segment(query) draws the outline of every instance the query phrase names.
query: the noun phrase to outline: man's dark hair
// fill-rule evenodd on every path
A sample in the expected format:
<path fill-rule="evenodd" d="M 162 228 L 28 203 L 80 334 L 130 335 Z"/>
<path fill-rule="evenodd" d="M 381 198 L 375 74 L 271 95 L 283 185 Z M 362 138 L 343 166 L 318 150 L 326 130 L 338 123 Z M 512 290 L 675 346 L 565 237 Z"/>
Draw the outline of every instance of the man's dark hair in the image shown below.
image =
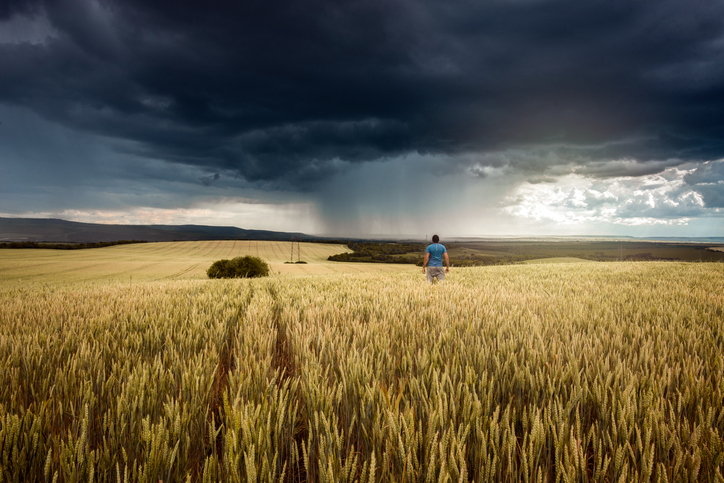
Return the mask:
<path fill-rule="evenodd" d="M 439 236 L 437 235 L 433 235 L 432 239 L 433 243 L 438 243 L 439 241 Z"/>

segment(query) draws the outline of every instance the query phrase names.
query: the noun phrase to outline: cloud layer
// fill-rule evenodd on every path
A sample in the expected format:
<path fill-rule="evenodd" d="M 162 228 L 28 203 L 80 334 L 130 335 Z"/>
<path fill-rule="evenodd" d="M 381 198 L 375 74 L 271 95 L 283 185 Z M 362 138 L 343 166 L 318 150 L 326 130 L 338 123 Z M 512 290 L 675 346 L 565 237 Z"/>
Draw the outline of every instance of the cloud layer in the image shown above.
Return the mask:
<path fill-rule="evenodd" d="M 46 118 L 78 130 L 131 142 L 132 154 L 217 170 L 230 170 L 249 181 L 302 190 L 338 172 L 340 162 L 357 163 L 409 154 L 479 154 L 481 167 L 497 165 L 491 154 L 522 150 L 533 154 L 510 165 L 513 169 L 542 170 L 573 163 L 602 178 L 624 174 L 606 160 L 635 158 L 644 173 L 686 161 L 724 158 L 724 3 L 661 0 L 656 2 L 546 0 L 473 2 L 451 1 L 330 0 L 259 2 L 128 0 L 11 0 L 0 7 L 0 19 L 7 33 L 0 39 L 0 102 L 30 109 Z"/>
<path fill-rule="evenodd" d="M 503 0 L 327 0 L 258 2 L 139 0 L 5 0 L 0 6 L 0 212 L 79 213 L 102 220 L 106 213 L 178 213 L 184 220 L 216 199 L 254 198 L 256 205 L 303 206 L 314 203 L 315 226 L 338 233 L 421 231 L 430 221 L 468 235 L 495 226 L 498 231 L 525 230 L 510 223 L 613 224 L 623 226 L 667 225 L 721 217 L 724 197 L 724 63 L 724 3 L 719 1 Z"/>

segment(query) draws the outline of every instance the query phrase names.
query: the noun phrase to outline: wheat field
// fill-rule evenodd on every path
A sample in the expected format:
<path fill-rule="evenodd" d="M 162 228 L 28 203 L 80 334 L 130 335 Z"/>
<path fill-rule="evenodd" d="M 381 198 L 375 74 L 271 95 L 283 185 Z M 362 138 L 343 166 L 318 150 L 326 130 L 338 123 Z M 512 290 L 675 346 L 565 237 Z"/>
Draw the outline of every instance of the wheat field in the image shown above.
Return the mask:
<path fill-rule="evenodd" d="M 724 377 L 724 265 L 622 262 L 518 265 L 454 269 L 443 284 L 428 285 L 417 269 L 337 273 L 277 273 L 263 280 L 204 280 L 187 270 L 185 279 L 153 280 L 126 276 L 131 267 L 111 283 L 87 282 L 80 272 L 75 283 L 63 283 L 57 274 L 43 282 L 0 285 L 0 480 L 77 482 L 164 481 L 417 482 L 724 481 L 724 403 L 721 382 Z"/>
<path fill-rule="evenodd" d="M 120 245 L 102 248 L 78 250 L 24 249 L 0 249 L 0 286 L 21 283 L 73 283 L 86 282 L 103 283 L 114 282 L 206 279 L 206 269 L 215 261 L 224 258 L 230 259 L 237 256 L 252 255 L 261 257 L 269 263 L 272 272 L 294 274 L 322 274 L 390 271 L 409 270 L 409 266 L 395 265 L 377 265 L 330 262 L 326 259 L 331 255 L 350 251 L 345 245 L 300 242 L 298 251 L 294 250 L 293 261 L 302 260 L 307 264 L 289 264 L 291 256 L 291 242 L 225 240 L 213 241 L 168 242 Z"/>

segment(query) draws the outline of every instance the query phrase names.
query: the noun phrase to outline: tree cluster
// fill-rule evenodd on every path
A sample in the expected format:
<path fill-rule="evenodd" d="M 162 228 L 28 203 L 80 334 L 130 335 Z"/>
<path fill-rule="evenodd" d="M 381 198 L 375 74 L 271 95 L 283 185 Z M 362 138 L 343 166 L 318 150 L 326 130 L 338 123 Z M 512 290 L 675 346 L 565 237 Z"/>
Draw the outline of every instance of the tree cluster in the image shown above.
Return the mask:
<path fill-rule="evenodd" d="M 252 278 L 269 276 L 269 267 L 267 263 L 259 257 L 251 256 L 235 257 L 231 260 L 225 259 L 219 260 L 213 263 L 207 270 L 207 276 L 210 278 Z"/>

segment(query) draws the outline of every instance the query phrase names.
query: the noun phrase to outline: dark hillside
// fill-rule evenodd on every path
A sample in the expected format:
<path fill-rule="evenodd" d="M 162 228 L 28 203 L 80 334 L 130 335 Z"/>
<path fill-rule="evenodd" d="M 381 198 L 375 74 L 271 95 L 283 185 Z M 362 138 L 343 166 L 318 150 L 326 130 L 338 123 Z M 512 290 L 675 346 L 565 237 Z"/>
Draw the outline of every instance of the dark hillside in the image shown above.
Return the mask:
<path fill-rule="evenodd" d="M 308 240 L 316 240 L 320 238 L 297 233 L 278 232 L 259 230 L 249 230 L 233 227 L 222 227 L 195 225 L 110 225 L 74 222 L 56 219 L 0 218 L 0 242 L 22 242 L 91 243 L 125 240 L 142 240 L 151 242 L 164 241 L 176 241 L 246 239 L 288 241 L 292 237 Z"/>

